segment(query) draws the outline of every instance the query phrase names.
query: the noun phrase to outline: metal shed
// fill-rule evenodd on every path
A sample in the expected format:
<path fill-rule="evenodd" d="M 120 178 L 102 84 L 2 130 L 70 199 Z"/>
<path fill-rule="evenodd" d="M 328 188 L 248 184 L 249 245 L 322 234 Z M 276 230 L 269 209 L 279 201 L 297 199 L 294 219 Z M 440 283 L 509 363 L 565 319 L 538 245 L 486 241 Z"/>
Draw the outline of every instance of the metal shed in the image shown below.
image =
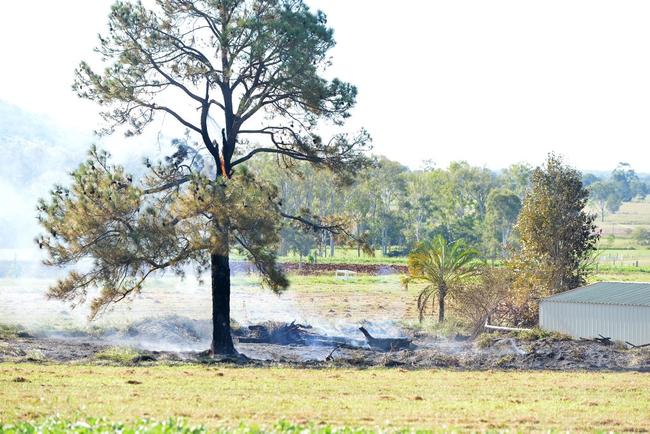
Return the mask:
<path fill-rule="evenodd" d="M 619 341 L 627 341 L 636 345 L 650 344 L 650 283 L 608 282 L 600 282 L 561 293 L 544 299 L 540 304 L 540 325 L 543 329 L 564 333 L 577 338 L 596 338 L 599 334 Z"/>

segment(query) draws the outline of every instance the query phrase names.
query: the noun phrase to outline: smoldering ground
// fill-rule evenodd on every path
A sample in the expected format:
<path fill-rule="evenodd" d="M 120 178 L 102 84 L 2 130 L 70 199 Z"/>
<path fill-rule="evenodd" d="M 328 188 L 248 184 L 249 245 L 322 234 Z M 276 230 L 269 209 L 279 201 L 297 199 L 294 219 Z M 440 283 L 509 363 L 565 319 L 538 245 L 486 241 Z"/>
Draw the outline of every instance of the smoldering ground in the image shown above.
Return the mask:
<path fill-rule="evenodd" d="M 32 240 L 40 230 L 35 217 L 37 198 L 45 196 L 55 183 L 69 183 L 69 174 L 84 158 L 88 146 L 94 142 L 109 149 L 116 156 L 115 161 L 137 173 L 147 149 L 169 142 L 160 133 L 155 137 L 132 139 L 127 143 L 123 138 L 101 139 L 84 130 L 64 130 L 48 119 L 0 102 L 0 133 L 6 164 L 1 166 L 0 191 L 6 206 L 0 207 L 0 324 L 19 325 L 34 339 L 49 340 L 44 346 L 66 343 L 73 355 L 72 345 L 84 346 L 127 345 L 144 351 L 199 352 L 209 347 L 211 307 L 209 288 L 189 278 L 183 281 L 170 277 L 160 277 L 154 280 L 130 303 L 121 304 L 92 322 L 88 322 L 88 305 L 81 305 L 72 310 L 67 304 L 45 298 L 46 289 L 66 271 L 41 266 L 42 255 Z M 352 296 L 345 308 L 335 312 L 331 309 L 321 312 L 313 307 L 319 303 L 290 292 L 279 297 L 261 289 L 256 282 L 235 279 L 232 298 L 232 316 L 238 326 L 243 328 L 266 321 L 285 322 L 295 321 L 310 325 L 315 333 L 328 337 L 344 337 L 360 347 L 364 342 L 358 328 L 362 320 L 368 320 L 367 328 L 380 336 L 401 336 L 403 332 L 381 312 L 373 318 L 365 311 L 356 309 Z M 325 358 L 332 349 L 306 346 L 295 357 L 310 358 Z M 281 357 L 281 353 L 254 347 L 247 350 L 254 357 Z M 403 308 L 382 302 L 382 307 L 397 318 L 402 316 Z M 389 273 L 395 270 L 385 267 L 379 273 Z M 119 152 L 123 148 L 129 152 Z"/>
<path fill-rule="evenodd" d="M 209 347 L 211 335 L 211 293 L 209 287 L 201 283 L 192 275 L 184 279 L 168 276 L 159 276 L 149 281 L 143 290 L 130 301 L 117 304 L 94 320 L 88 322 L 88 303 L 71 308 L 68 304 L 46 298 L 46 289 L 58 277 L 57 272 L 26 261 L 6 260 L 0 262 L 5 277 L 0 280 L 0 312 L 3 324 L 14 324 L 23 327 L 33 336 L 116 345 L 123 345 L 150 351 L 199 352 Z M 355 311 L 353 302 L 341 301 L 348 313 L 321 309 L 322 305 L 291 290 L 281 295 L 276 295 L 260 287 L 257 277 L 241 271 L 233 277 L 231 309 L 235 336 L 241 336 L 251 325 L 265 323 L 291 323 L 308 324 L 311 334 L 326 338 L 337 338 L 341 341 L 363 348 L 366 340 L 357 328 L 363 324 L 375 334 L 387 337 L 401 337 L 404 333 L 395 322 L 381 317 L 365 318 L 349 313 Z M 321 345 L 303 345 L 302 350 L 293 351 L 305 359 L 326 357 L 332 350 L 323 346 L 321 338 Z M 246 350 L 250 357 L 274 357 L 267 352 L 256 352 L 254 345 Z M 396 315 L 402 315 L 398 308 Z"/>
<path fill-rule="evenodd" d="M 382 290 L 381 279 L 372 292 L 366 289 L 363 298 L 352 299 L 352 294 L 359 290 L 354 281 L 336 282 L 330 277 L 303 278 L 304 288 L 291 290 L 279 296 L 261 288 L 255 277 L 244 273 L 233 276 L 232 305 L 233 327 L 237 349 L 246 356 L 236 362 L 263 366 L 281 364 L 306 367 L 342 366 L 385 366 L 412 369 L 439 367 L 458 369 L 566 369 L 650 370 L 650 349 L 628 349 L 615 345 L 607 346 L 591 341 L 575 341 L 550 337 L 529 340 L 514 336 L 493 335 L 481 343 L 442 338 L 420 331 L 403 329 L 395 319 L 408 316 L 412 301 L 408 293 L 393 288 L 398 287 L 395 276 L 382 277 L 393 290 Z M 119 358 L 119 363 L 197 362 L 216 363 L 204 351 L 209 347 L 211 330 L 210 290 L 192 278 L 159 277 L 153 280 L 129 303 L 120 303 L 93 322 L 87 320 L 88 308 L 83 305 L 73 309 L 63 303 L 45 298 L 45 289 L 52 281 L 52 276 L 41 275 L 37 277 L 6 276 L 0 280 L 0 323 L 20 325 L 22 332 L 0 338 L 0 360 L 65 362 L 70 361 L 106 362 L 114 359 L 105 356 L 113 347 L 132 348 Z M 277 342 L 272 339 L 255 342 L 253 330 L 259 325 L 272 329 L 292 323 L 304 326 L 297 340 Z M 372 335 L 380 338 L 407 337 L 413 341 L 413 346 L 397 351 L 380 351 L 369 347 L 358 329 L 363 324 Z M 320 282 L 321 293 L 304 291 L 310 282 Z"/>

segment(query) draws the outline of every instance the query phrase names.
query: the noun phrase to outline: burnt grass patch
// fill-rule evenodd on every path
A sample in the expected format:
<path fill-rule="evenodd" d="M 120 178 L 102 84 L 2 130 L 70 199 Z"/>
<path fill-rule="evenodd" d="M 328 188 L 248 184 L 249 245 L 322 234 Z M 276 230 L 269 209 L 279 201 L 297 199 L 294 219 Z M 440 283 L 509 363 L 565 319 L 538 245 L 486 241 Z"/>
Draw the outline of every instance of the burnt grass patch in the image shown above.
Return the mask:
<path fill-rule="evenodd" d="M 307 324 L 267 322 L 238 328 L 235 334 L 236 345 L 240 357 L 212 357 L 204 350 L 170 350 L 156 351 L 139 347 L 135 339 L 121 344 L 112 330 L 108 336 L 65 337 L 60 335 L 54 337 L 11 334 L 0 340 L 0 362 L 80 363 L 124 365 L 189 364 L 221 364 L 264 367 L 285 366 L 301 368 L 352 367 L 361 368 L 388 367 L 412 370 L 439 368 L 465 370 L 575 370 L 650 371 L 650 348 L 629 349 L 618 345 L 606 345 L 593 341 L 570 340 L 565 337 L 547 336 L 535 338 L 503 334 L 492 334 L 475 341 L 460 341 L 435 337 L 421 332 L 406 337 L 413 341 L 408 349 L 383 351 L 371 346 L 360 336 L 330 336 L 321 334 Z M 204 331 L 192 329 L 191 324 L 177 318 L 175 322 L 168 319 L 164 322 L 174 330 L 180 329 L 180 337 L 195 336 L 199 347 L 204 344 Z M 132 338 L 139 336 L 138 327 L 131 325 L 123 335 Z M 147 339 L 152 337 L 151 332 L 155 327 L 147 325 Z"/>

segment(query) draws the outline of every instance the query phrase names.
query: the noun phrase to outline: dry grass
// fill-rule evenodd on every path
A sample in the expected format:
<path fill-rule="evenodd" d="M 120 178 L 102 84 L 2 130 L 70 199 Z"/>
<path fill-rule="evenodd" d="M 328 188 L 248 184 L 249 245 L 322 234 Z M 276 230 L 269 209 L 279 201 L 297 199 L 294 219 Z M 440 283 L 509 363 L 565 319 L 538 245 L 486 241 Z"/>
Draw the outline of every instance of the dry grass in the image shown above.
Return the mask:
<path fill-rule="evenodd" d="M 623 203 L 618 211 L 614 214 L 607 212 L 602 226 L 604 230 L 613 225 L 615 227 L 619 225 L 624 226 L 632 226 L 641 225 L 646 226 L 650 225 L 648 218 L 650 214 L 650 198 L 643 200 L 636 200 L 632 202 Z M 600 219 L 597 223 L 601 224 Z"/>
<path fill-rule="evenodd" d="M 234 368 L 196 366 L 123 368 L 95 366 L 0 364 L 1 420 L 33 420 L 56 414 L 66 418 L 84 415 L 128 422 L 143 417 L 163 420 L 169 417 L 182 417 L 191 422 L 213 427 L 227 425 L 235 426 L 241 422 L 267 424 L 283 419 L 298 423 L 310 422 L 359 427 L 421 428 L 475 430 L 514 428 L 521 430 L 622 431 L 650 429 L 650 376 L 636 373 L 491 372 L 407 371 L 392 369 L 350 370 L 313 370 Z M 15 382 L 20 377 L 26 381 Z"/>

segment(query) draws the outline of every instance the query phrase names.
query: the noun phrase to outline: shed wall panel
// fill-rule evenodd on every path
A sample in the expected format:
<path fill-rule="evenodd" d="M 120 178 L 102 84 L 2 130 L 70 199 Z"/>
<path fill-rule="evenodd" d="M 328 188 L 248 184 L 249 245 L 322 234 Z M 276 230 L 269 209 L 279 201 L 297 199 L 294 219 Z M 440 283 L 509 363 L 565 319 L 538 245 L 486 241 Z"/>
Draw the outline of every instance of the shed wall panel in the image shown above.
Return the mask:
<path fill-rule="evenodd" d="M 577 338 L 595 338 L 600 334 L 619 341 L 628 341 L 637 345 L 650 343 L 650 307 L 579 303 L 545 302 L 540 303 L 540 326 L 547 330 L 561 332 Z"/>

